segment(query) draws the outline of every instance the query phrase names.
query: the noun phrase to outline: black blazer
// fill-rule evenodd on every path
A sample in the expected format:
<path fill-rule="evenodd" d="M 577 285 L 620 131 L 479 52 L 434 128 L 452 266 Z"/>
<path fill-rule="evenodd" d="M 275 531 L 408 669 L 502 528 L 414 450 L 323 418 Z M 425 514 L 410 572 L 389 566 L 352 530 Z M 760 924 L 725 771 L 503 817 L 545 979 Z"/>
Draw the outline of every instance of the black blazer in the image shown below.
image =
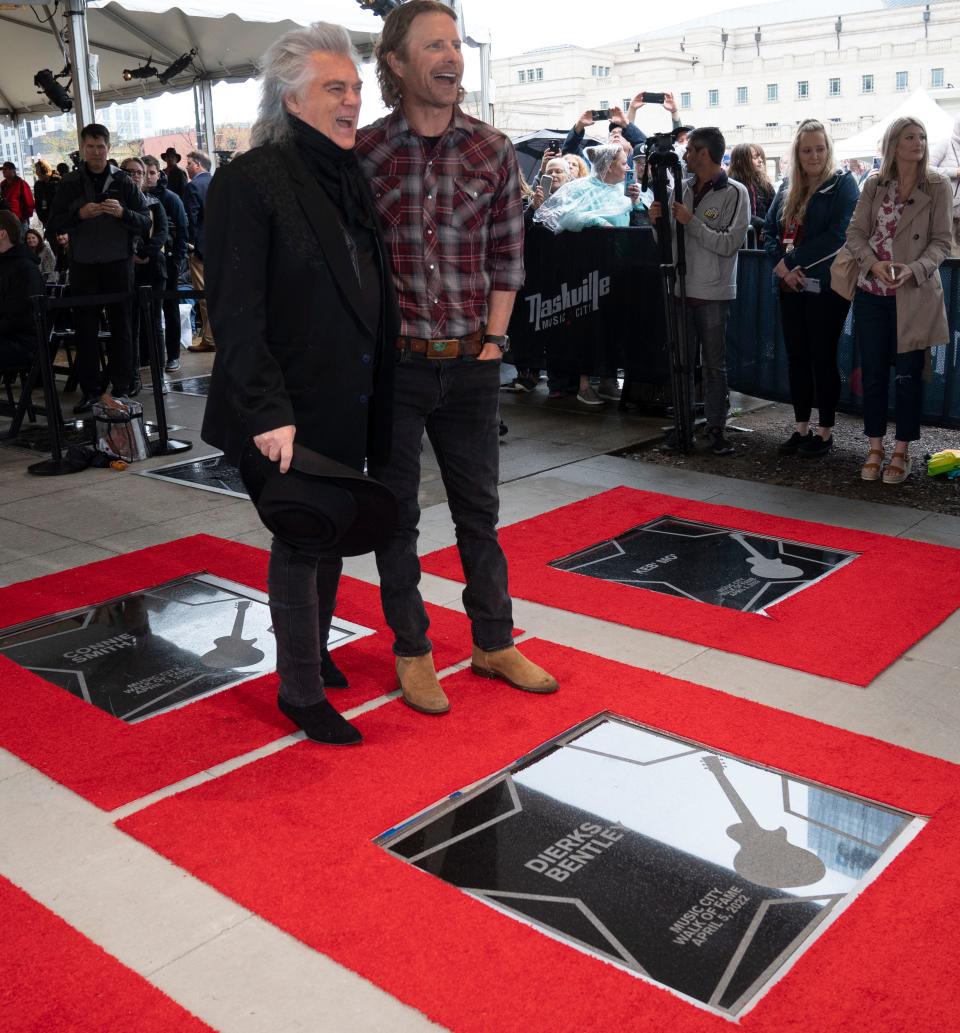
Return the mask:
<path fill-rule="evenodd" d="M 367 457 L 383 463 L 389 457 L 392 383 L 400 321 L 386 253 L 378 233 L 381 276 L 381 317 L 378 323 L 362 304 L 358 280 L 336 209 L 308 171 L 295 147 L 264 146 L 252 149 L 223 168 L 214 177 L 207 196 L 205 275 L 208 308 L 217 349 L 202 431 L 203 440 L 223 450 L 234 466 L 250 437 L 289 424 L 297 425 L 296 441 L 359 470 Z"/>

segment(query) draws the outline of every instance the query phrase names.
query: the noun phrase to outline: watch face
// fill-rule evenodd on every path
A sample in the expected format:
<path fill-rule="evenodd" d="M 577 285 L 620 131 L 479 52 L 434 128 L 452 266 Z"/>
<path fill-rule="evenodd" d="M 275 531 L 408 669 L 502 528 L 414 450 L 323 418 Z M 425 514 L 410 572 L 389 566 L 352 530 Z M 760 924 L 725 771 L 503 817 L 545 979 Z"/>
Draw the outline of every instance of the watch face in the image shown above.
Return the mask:
<path fill-rule="evenodd" d="M 764 614 L 765 608 L 809 586 L 855 559 L 857 554 L 665 516 L 552 562 L 552 567 L 572 573 L 747 612 Z"/>
<path fill-rule="evenodd" d="M 676 991 L 694 1003 L 729 1017 L 740 1015 L 832 919 L 842 921 L 841 911 L 924 826 L 921 818 L 766 768 L 604 713 L 576 727 L 478 785 L 388 832 L 378 840 L 390 853 L 563 942 Z"/>

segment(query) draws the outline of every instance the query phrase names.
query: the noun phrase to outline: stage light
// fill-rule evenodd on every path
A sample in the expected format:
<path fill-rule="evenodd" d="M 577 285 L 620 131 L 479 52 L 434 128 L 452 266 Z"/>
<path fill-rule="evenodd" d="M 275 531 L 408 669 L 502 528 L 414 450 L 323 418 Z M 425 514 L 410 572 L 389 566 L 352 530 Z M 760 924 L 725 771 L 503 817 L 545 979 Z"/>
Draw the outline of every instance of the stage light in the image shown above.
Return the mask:
<path fill-rule="evenodd" d="M 157 68 L 150 63 L 150 57 L 143 66 L 131 69 L 123 69 L 122 74 L 123 79 L 128 82 L 137 79 L 146 79 L 159 76 Z"/>
<path fill-rule="evenodd" d="M 385 19 L 391 11 L 400 6 L 403 0 L 357 0 L 360 6 L 365 9 L 370 11 L 377 16 Z"/>
<path fill-rule="evenodd" d="M 195 48 L 182 55 L 170 64 L 166 70 L 158 75 L 159 81 L 165 85 L 173 78 L 187 68 L 191 63 L 198 51 Z"/>
<path fill-rule="evenodd" d="M 73 102 L 64 86 L 57 81 L 57 77 L 69 75 L 69 65 L 64 71 L 55 76 L 50 69 L 43 69 L 37 72 L 34 77 L 34 83 L 53 105 L 57 107 L 63 112 L 69 112 L 73 106 Z"/>

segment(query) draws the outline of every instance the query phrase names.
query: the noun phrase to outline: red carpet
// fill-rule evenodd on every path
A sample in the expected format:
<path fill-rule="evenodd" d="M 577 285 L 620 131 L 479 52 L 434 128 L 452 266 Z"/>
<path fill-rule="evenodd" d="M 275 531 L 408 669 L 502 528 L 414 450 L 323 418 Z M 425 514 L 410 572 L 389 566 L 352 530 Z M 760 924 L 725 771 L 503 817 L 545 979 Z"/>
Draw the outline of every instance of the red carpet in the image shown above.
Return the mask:
<path fill-rule="evenodd" d="M 212 1033 L 211 1028 L 7 880 L 0 878 L 0 973 L 0 1024 L 7 1033 L 192 1033 Z"/>
<path fill-rule="evenodd" d="M 521 598 L 858 685 L 865 685 L 960 606 L 960 553 L 949 548 L 630 489 L 622 487 L 500 529 L 500 540 L 509 559 L 511 594 Z M 809 588 L 775 605 L 766 617 L 573 574 L 547 566 L 552 561 L 663 515 L 669 515 L 861 554 L 855 560 Z M 436 575 L 463 581 L 457 549 L 449 547 L 422 558 L 422 569 Z"/>
<path fill-rule="evenodd" d="M 960 768 L 941 761 L 704 688 L 535 640 L 523 650 L 560 676 L 561 690 L 555 697 L 532 697 L 462 671 L 446 681 L 454 709 L 443 718 L 426 718 L 395 702 L 359 718 L 366 744 L 341 754 L 303 743 L 141 811 L 119 823 L 121 828 L 260 915 L 458 1033 L 501 1033 L 513 1029 L 574 1033 L 598 1029 L 730 1033 L 730 1022 L 553 940 L 391 856 L 370 839 L 450 793 L 513 762 L 533 747 L 603 709 L 886 803 L 934 817 L 920 835 L 740 1022 L 747 1033 L 843 1033 L 954 1030 L 960 997 L 956 977 L 960 954 L 945 905 L 955 892 L 960 872 Z"/>
<path fill-rule="evenodd" d="M 127 724 L 0 656 L 3 702 L 0 712 L 0 745 L 107 811 L 295 731 L 276 707 L 277 679 L 275 673 L 254 679 L 138 724 Z M 266 591 L 267 552 L 202 534 L 0 589 L 0 628 L 42 616 L 102 601 L 202 570 Z M 348 690 L 329 690 L 335 706 L 342 711 L 395 689 L 391 636 L 385 627 L 376 586 L 344 577 L 339 593 L 337 615 L 378 632 L 342 646 L 333 654 L 352 684 Z M 428 605 L 438 670 L 467 658 L 470 648 L 469 621 L 460 613 Z"/>

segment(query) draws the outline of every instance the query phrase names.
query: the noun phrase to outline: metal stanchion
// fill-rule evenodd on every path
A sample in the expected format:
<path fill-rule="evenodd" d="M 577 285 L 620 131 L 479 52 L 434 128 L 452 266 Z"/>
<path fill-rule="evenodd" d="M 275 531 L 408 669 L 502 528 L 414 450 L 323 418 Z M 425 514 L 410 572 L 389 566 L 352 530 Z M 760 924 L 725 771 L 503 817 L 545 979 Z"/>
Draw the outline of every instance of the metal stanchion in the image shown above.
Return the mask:
<path fill-rule="evenodd" d="M 46 295 L 32 297 L 34 322 L 37 333 L 37 356 L 44 395 L 44 402 L 51 443 L 51 458 L 27 466 L 27 472 L 39 476 L 56 476 L 80 472 L 82 467 L 72 465 L 64 461 L 62 435 L 63 419 L 55 386 L 49 351 L 49 338 L 47 316 L 48 305 Z M 32 388 L 34 381 L 32 375 L 25 390 Z"/>
<path fill-rule="evenodd" d="M 163 293 L 155 293 L 150 286 L 139 287 L 137 302 L 141 311 L 141 323 L 145 322 L 150 359 L 152 387 L 158 436 L 158 441 L 150 444 L 152 456 L 171 455 L 192 449 L 193 442 L 169 439 L 163 391 L 163 343 L 158 340 L 155 330 L 155 307 Z"/>

